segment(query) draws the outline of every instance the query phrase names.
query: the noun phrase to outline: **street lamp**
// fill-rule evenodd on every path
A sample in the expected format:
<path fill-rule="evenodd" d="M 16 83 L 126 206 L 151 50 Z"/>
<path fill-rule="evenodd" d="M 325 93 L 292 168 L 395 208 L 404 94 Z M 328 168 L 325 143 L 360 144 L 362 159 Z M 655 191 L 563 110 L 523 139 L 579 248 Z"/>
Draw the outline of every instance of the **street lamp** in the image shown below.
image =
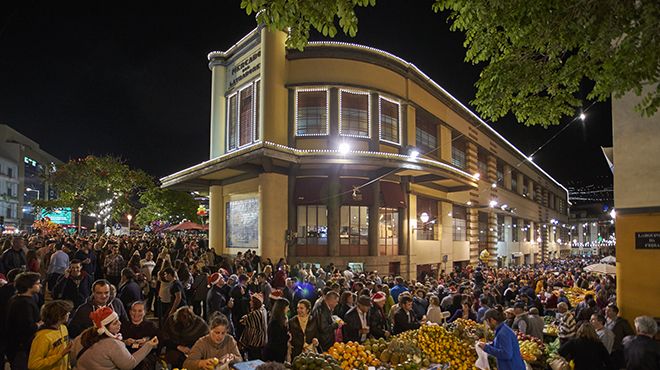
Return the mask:
<path fill-rule="evenodd" d="M 129 237 L 131 232 L 130 228 L 132 217 L 132 215 L 130 214 L 127 215 L 128 223 L 128 229 Z"/>
<path fill-rule="evenodd" d="M 37 200 L 41 199 L 40 198 L 40 190 L 36 189 L 33 189 L 29 187 L 25 189 L 26 191 L 31 192 L 36 192 L 37 194 Z"/>
<path fill-rule="evenodd" d="M 81 214 L 83 207 L 81 206 L 79 207 L 78 208 L 78 235 L 81 235 Z"/>

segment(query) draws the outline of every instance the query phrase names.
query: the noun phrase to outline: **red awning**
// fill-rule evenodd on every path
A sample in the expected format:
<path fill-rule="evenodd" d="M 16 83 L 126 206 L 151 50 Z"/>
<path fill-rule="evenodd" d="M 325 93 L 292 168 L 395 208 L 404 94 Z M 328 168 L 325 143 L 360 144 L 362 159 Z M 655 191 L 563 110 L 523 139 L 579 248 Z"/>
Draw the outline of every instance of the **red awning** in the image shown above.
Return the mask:
<path fill-rule="evenodd" d="M 387 208 L 405 208 L 406 204 L 404 194 L 401 185 L 397 183 L 390 182 L 384 181 L 380 181 L 380 187 L 382 198 L 382 202 L 381 206 Z"/>

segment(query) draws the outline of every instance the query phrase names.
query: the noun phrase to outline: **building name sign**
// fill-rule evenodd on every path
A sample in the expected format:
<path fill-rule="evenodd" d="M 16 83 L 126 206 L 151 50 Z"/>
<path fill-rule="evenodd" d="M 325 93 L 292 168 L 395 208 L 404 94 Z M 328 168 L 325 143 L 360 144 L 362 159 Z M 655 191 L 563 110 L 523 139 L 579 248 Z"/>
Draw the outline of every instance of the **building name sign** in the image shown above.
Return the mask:
<path fill-rule="evenodd" d="M 31 165 L 35 167 L 36 167 L 38 163 L 33 159 L 29 157 L 25 156 L 24 159 L 24 163 Z"/>
<path fill-rule="evenodd" d="M 660 250 L 660 231 L 654 232 L 635 232 L 635 249 L 656 249 Z"/>
<path fill-rule="evenodd" d="M 246 53 L 245 57 L 233 62 L 227 66 L 228 75 L 227 82 L 227 91 L 231 90 L 239 85 L 243 81 L 259 75 L 261 64 L 261 49 L 259 44 L 258 46 L 250 52 Z"/>

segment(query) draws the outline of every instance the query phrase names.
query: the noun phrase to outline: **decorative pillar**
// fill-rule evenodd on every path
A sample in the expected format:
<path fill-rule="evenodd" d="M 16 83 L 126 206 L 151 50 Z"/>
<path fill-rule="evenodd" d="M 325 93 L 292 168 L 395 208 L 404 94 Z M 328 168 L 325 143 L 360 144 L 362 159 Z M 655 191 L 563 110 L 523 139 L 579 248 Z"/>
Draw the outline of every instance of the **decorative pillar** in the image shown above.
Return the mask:
<path fill-rule="evenodd" d="M 283 196 L 283 189 L 288 188 L 288 176 L 272 172 L 268 173 L 263 173 L 259 175 L 260 187 L 260 227 L 261 235 L 259 235 L 260 255 L 265 258 L 269 257 L 274 260 L 286 254 L 286 233 L 288 225 L 288 197 Z"/>
<path fill-rule="evenodd" d="M 402 189 L 407 207 L 399 210 L 399 226 L 398 255 L 407 256 L 410 250 L 409 246 L 412 235 L 411 224 L 411 217 L 415 217 L 410 198 L 410 181 L 408 176 L 402 176 L 400 185 Z"/>
<path fill-rule="evenodd" d="M 369 185 L 373 194 L 373 201 L 369 208 L 368 240 L 369 256 L 379 256 L 379 219 L 380 197 L 380 181 L 376 181 Z"/>
<path fill-rule="evenodd" d="M 497 223 L 497 215 L 492 209 L 488 214 L 488 229 L 489 231 L 487 241 L 487 249 L 490 254 L 488 265 L 494 267 L 497 265 L 497 230 L 498 232 Z"/>
<path fill-rule="evenodd" d="M 440 135 L 439 139 L 440 147 L 440 151 L 439 155 L 441 160 L 448 163 L 452 163 L 452 133 L 451 128 L 444 125 L 440 125 Z"/>
<path fill-rule="evenodd" d="M 287 251 L 286 257 L 292 257 L 296 255 L 296 251 L 295 247 L 297 242 L 296 237 L 294 236 L 297 231 L 297 206 L 295 202 L 295 192 L 297 168 L 295 166 L 291 171 L 288 177 L 288 187 L 287 191 L 288 195 L 287 231 Z"/>
<path fill-rule="evenodd" d="M 479 235 L 478 224 L 478 210 L 474 208 L 468 208 L 467 212 L 468 222 L 468 237 L 470 252 L 469 250 L 470 264 L 477 264 L 479 255 L 479 243 L 478 239 Z"/>
<path fill-rule="evenodd" d="M 224 218 L 225 208 L 224 210 L 223 191 L 222 185 L 212 185 L 209 189 L 209 244 L 215 251 L 216 255 L 223 255 L 225 252 L 224 228 L 225 228 Z"/>
<path fill-rule="evenodd" d="M 339 172 L 340 166 L 334 166 L 330 171 L 328 178 L 328 197 L 327 201 L 328 221 L 328 255 L 332 257 L 340 255 L 340 227 L 341 191 Z"/>

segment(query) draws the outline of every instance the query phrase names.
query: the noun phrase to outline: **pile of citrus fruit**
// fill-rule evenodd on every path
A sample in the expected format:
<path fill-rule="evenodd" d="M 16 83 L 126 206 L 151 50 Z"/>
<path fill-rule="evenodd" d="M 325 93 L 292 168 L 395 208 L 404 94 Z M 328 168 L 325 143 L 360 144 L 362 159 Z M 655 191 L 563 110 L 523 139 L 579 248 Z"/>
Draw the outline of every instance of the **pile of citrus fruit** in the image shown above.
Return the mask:
<path fill-rule="evenodd" d="M 477 356 L 474 348 L 474 344 L 460 339 L 441 326 L 435 325 L 423 325 L 417 332 L 417 340 L 419 348 L 424 352 L 431 363 L 450 364 L 450 369 L 473 369 Z"/>
<path fill-rule="evenodd" d="M 325 354 L 320 354 L 308 352 L 301 354 L 295 358 L 290 367 L 294 370 L 305 370 L 309 369 L 328 370 L 340 370 L 341 368 L 336 360 L 332 356 Z"/>
<path fill-rule="evenodd" d="M 365 346 L 359 344 L 355 342 L 350 341 L 346 343 L 337 342 L 326 352 L 338 361 L 342 369 L 346 370 L 355 369 L 366 369 L 371 366 L 376 367 L 380 366 L 380 362 L 370 351 L 366 350 Z"/>

